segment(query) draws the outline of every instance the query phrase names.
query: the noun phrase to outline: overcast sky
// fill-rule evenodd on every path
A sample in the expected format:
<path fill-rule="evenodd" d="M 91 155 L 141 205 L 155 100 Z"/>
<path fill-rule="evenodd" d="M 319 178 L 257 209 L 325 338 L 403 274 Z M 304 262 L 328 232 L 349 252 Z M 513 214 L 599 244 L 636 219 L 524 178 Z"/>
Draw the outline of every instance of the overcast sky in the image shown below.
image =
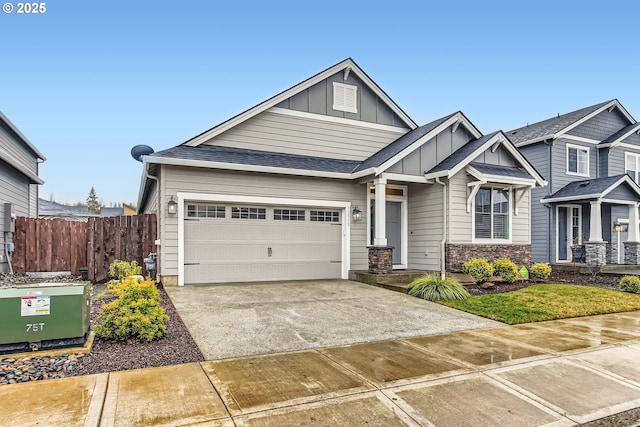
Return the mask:
<path fill-rule="evenodd" d="M 635 119 L 640 118 L 640 61 L 638 54 L 640 2 L 636 1 L 401 1 L 121 1 L 117 0 L 67 1 L 45 1 L 46 12 L 39 14 L 16 14 L 17 1 L 11 13 L 0 13 L 1 66 L 0 109 L 47 158 L 39 173 L 46 182 L 39 191 L 42 198 L 71 203 L 85 201 L 92 185 L 104 203 L 137 201 L 142 165 L 130 158 L 130 148 L 137 144 L 148 144 L 157 151 L 175 146 L 349 56 L 419 125 L 461 109 L 482 132 L 507 130 L 617 97 Z"/>

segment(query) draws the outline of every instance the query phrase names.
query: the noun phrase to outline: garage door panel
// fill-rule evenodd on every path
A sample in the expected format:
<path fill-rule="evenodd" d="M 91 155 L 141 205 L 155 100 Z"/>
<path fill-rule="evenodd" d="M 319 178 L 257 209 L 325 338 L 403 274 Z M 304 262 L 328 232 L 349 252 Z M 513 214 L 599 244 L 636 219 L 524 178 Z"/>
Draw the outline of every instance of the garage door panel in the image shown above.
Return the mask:
<path fill-rule="evenodd" d="M 244 281 L 284 280 L 307 279 L 340 278 L 342 274 L 342 225 L 334 222 L 312 222 L 307 208 L 304 221 L 274 220 L 273 207 L 266 207 L 266 219 L 260 219 L 216 218 L 200 218 L 194 221 L 184 220 L 184 237 L 185 283 L 218 283 Z M 231 211 L 227 205 L 227 214 Z"/>

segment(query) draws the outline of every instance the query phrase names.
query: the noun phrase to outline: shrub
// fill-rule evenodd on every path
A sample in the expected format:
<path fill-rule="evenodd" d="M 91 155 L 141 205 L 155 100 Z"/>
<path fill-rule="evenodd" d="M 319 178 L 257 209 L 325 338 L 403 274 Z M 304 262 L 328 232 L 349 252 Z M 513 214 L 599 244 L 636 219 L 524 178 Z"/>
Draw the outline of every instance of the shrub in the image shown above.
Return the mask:
<path fill-rule="evenodd" d="M 513 283 L 516 281 L 518 274 L 518 269 L 516 264 L 507 258 L 501 258 L 493 261 L 492 266 L 494 270 L 494 275 L 502 278 L 505 282 L 509 283 Z"/>
<path fill-rule="evenodd" d="M 529 271 L 529 276 L 531 280 L 540 281 L 547 281 L 551 274 L 552 270 L 551 266 L 547 263 L 534 263 Z"/>
<path fill-rule="evenodd" d="M 622 290 L 628 292 L 636 293 L 640 293 L 640 278 L 636 276 L 625 276 L 620 280 L 619 284 Z"/>
<path fill-rule="evenodd" d="M 493 268 L 487 260 L 483 258 L 473 258 L 463 263 L 463 272 L 472 276 L 475 281 L 479 284 L 488 281 L 493 275 Z"/>
<path fill-rule="evenodd" d="M 109 272 L 111 276 L 116 277 L 120 280 L 130 276 L 141 275 L 142 271 L 142 267 L 137 264 L 136 260 L 129 262 L 119 260 L 115 260 L 115 261 L 111 263 L 109 268 Z"/>
<path fill-rule="evenodd" d="M 409 295 L 415 296 L 430 301 L 453 300 L 463 300 L 471 296 L 466 289 L 457 281 L 453 279 L 442 279 L 438 276 L 430 275 L 426 275 L 410 283 L 407 287 Z"/>
<path fill-rule="evenodd" d="M 150 341 L 162 337 L 166 332 L 166 322 L 169 318 L 160 304 L 160 294 L 152 281 L 141 282 L 129 279 L 112 286 L 117 299 L 103 306 L 98 318 L 98 323 L 95 328 L 96 335 L 104 339 L 113 339 L 124 340 L 128 338 L 135 338 Z"/>

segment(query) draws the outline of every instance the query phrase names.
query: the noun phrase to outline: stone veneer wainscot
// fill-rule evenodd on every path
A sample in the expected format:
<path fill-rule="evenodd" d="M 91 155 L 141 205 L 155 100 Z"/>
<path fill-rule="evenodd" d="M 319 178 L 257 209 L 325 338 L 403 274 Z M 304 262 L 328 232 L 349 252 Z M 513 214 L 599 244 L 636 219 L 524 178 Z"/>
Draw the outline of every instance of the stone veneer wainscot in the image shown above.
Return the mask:
<path fill-rule="evenodd" d="M 531 265 L 531 245 L 526 244 L 447 244 L 445 248 L 446 270 L 450 272 L 461 272 L 463 263 L 472 258 L 484 258 L 491 262 L 496 259 L 503 258 L 507 258 L 514 262 L 519 268 L 525 265 L 528 269 Z"/>

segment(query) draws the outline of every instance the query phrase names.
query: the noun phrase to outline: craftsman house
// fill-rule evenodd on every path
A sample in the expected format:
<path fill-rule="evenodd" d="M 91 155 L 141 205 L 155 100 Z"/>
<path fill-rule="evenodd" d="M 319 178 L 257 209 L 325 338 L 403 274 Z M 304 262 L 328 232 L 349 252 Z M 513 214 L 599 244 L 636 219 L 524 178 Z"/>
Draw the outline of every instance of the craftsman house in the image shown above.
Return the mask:
<path fill-rule="evenodd" d="M 139 212 L 157 212 L 159 225 L 159 272 L 165 284 L 186 284 L 297 279 L 347 278 L 355 270 L 368 270 L 371 259 L 387 258 L 393 269 L 414 269 L 437 272 L 460 269 L 462 262 L 470 256 L 508 256 L 519 264 L 530 264 L 530 189 L 545 185 L 544 180 L 501 131 L 483 135 L 461 111 L 419 126 L 350 58 L 331 67 L 175 147 L 142 156 L 143 172 L 138 203 Z"/>
<path fill-rule="evenodd" d="M 617 100 L 611 100 L 506 132 L 509 138 L 550 184 L 546 187 L 532 189 L 531 217 L 532 223 L 532 260 L 556 263 L 576 261 L 593 265 L 614 264 L 640 264 L 640 238 L 638 224 L 638 203 L 640 199 L 640 188 L 637 184 L 640 177 L 640 125 Z"/>

